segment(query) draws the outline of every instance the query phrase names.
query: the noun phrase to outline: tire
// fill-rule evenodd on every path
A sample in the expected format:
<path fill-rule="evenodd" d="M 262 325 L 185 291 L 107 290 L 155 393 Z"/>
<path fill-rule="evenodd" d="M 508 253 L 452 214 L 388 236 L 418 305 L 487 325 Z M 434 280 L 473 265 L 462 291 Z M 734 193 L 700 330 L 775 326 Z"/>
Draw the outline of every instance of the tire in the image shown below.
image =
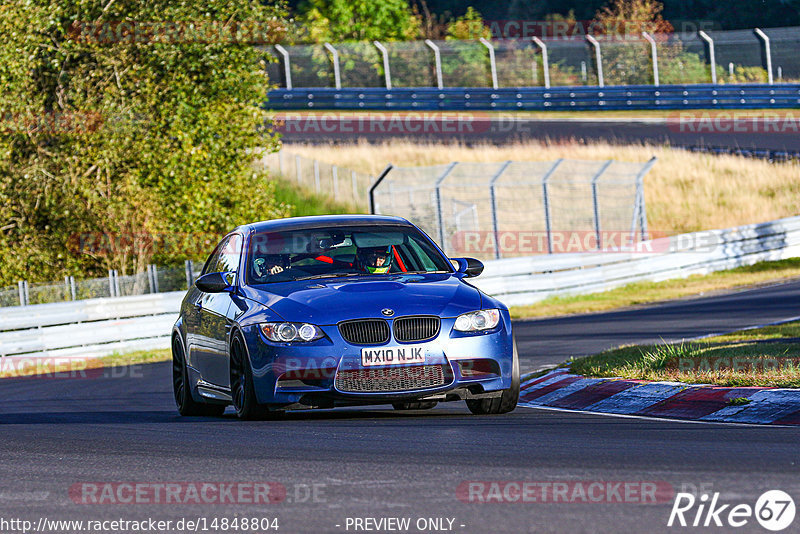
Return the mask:
<path fill-rule="evenodd" d="M 437 401 L 413 401 L 411 402 L 397 402 L 391 404 L 395 410 L 425 410 L 434 408 L 438 403 Z"/>
<path fill-rule="evenodd" d="M 472 413 L 476 415 L 482 415 L 501 414 L 508 413 L 514 410 L 519 399 L 520 387 L 520 377 L 518 355 L 515 340 L 513 346 L 512 371 L 512 380 L 511 387 L 503 391 L 501 396 L 492 398 L 466 400 L 467 406 Z"/>
<path fill-rule="evenodd" d="M 257 420 L 266 418 L 269 414 L 268 406 L 258 403 L 255 392 L 252 371 L 242 334 L 236 332 L 232 338 L 230 350 L 230 357 L 231 393 L 233 404 L 237 417 L 243 420 Z"/>
<path fill-rule="evenodd" d="M 172 339 L 173 385 L 174 397 L 178 411 L 181 416 L 221 416 L 225 409 L 225 405 L 201 403 L 194 400 L 191 394 L 188 378 L 188 374 L 183 347 L 179 338 L 176 334 Z"/>

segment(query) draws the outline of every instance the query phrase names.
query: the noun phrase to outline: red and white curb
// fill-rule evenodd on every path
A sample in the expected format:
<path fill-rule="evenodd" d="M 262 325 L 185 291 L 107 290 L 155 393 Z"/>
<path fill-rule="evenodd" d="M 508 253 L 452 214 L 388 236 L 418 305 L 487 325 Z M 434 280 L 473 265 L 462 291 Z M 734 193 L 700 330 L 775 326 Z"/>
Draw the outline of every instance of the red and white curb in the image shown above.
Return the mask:
<path fill-rule="evenodd" d="M 696 385 L 673 382 L 653 382 L 615 378 L 590 378 L 569 373 L 569 369 L 557 369 L 539 377 L 522 382 L 519 405 L 531 407 L 545 407 L 592 412 L 706 421 L 758 424 L 800 425 L 800 389 L 788 389 L 753 387 L 726 387 L 707 385 Z M 747 398 L 750 402 L 746 404 L 730 405 L 731 399 Z"/>

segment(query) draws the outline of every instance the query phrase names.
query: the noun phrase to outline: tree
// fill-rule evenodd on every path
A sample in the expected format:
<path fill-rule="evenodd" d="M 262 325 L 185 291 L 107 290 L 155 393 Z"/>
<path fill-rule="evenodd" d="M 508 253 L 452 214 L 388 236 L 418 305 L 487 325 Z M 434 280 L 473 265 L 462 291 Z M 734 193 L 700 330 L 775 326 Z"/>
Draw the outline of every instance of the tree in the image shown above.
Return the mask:
<path fill-rule="evenodd" d="M 172 2 L 168 0 L 100 2 L 86 0 L 12 0 L 0 7 L 0 31 L 5 37 L 0 44 L 0 108 L 5 123 L 0 139 L 0 281 L 4 286 L 20 278 L 44 280 L 78 272 L 99 274 L 109 267 L 124 272 L 143 271 L 146 263 L 196 257 L 211 247 L 214 236 L 246 221 L 284 215 L 285 207 L 276 203 L 266 176 L 252 170 L 251 162 L 260 150 L 273 150 L 278 140 L 266 126 L 269 117 L 262 107 L 268 86 L 263 55 L 253 44 L 281 37 L 283 10 L 253 2 L 232 3 L 222 0 Z"/>
<path fill-rule="evenodd" d="M 299 18 L 308 25 L 311 41 L 318 42 L 362 41 L 385 40 L 410 40 L 419 36 L 421 22 L 420 18 L 409 6 L 407 0 L 309 0 L 304 11 Z"/>

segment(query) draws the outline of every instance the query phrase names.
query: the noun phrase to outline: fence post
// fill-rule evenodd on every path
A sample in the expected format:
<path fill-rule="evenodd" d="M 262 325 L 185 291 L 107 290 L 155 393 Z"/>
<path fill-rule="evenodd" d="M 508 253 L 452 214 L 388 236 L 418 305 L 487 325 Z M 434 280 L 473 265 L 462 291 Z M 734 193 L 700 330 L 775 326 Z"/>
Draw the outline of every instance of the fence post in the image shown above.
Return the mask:
<path fill-rule="evenodd" d="M 444 224 L 443 209 L 441 195 L 441 184 L 458 164 L 458 162 L 452 162 L 438 179 L 435 184 L 435 191 L 437 207 L 437 215 L 439 239 L 440 239 L 439 245 L 447 252 L 445 249 L 444 232 Z"/>
<path fill-rule="evenodd" d="M 375 202 L 374 193 L 376 189 L 393 168 L 393 164 L 388 164 L 381 173 L 372 184 L 369 189 L 368 195 L 369 197 L 370 214 L 377 215 L 377 207 Z M 354 192 L 355 194 L 356 188 L 356 179 L 355 170 L 352 173 Z"/>
<path fill-rule="evenodd" d="M 699 31 L 698 34 L 708 45 L 708 50 L 711 69 L 711 78 L 712 84 L 717 84 L 716 61 L 714 42 L 712 38 L 704 31 Z"/>
<path fill-rule="evenodd" d="M 322 45 L 331 53 L 334 72 L 334 77 L 335 87 L 337 90 L 341 90 L 341 84 L 340 67 L 338 51 L 329 43 L 327 42 Z"/>
<path fill-rule="evenodd" d="M 644 166 L 637 175 L 636 180 L 636 184 L 638 199 L 637 205 L 638 207 L 639 222 L 642 241 L 647 240 L 648 236 L 648 232 L 645 201 L 643 185 L 643 180 L 645 176 L 653 167 L 657 161 L 657 159 L 654 155 Z"/>
<path fill-rule="evenodd" d="M 315 189 L 317 194 L 321 194 L 320 176 L 319 165 L 319 161 L 315 159 L 313 162 L 313 168 L 315 184 Z"/>
<path fill-rule="evenodd" d="M 153 273 L 152 264 L 148 264 L 146 269 L 148 281 L 149 291 L 151 294 L 155 293 L 154 288 Z"/>
<path fill-rule="evenodd" d="M 380 52 L 381 52 L 384 70 L 385 88 L 390 91 L 392 88 L 389 59 L 388 50 L 377 40 L 372 42 Z"/>
<path fill-rule="evenodd" d="M 480 42 L 488 49 L 490 64 L 490 69 L 492 80 L 492 86 L 494 90 L 499 88 L 496 65 L 495 52 L 493 45 L 485 38 L 481 37 Z"/>
<path fill-rule="evenodd" d="M 291 76 L 290 57 L 288 51 L 284 47 L 279 44 L 275 44 L 275 49 L 282 55 L 284 62 L 285 85 L 287 90 L 293 90 Z"/>
<path fill-rule="evenodd" d="M 296 154 L 295 159 L 295 163 L 296 177 L 298 184 L 302 184 L 301 173 L 301 156 Z"/>
<path fill-rule="evenodd" d="M 192 260 L 185 260 L 185 273 L 187 285 L 187 290 L 191 287 L 194 281 L 193 278 L 193 264 Z"/>
<path fill-rule="evenodd" d="M 532 39 L 535 44 L 540 48 L 542 56 L 542 63 L 544 78 L 544 87 L 548 89 L 550 88 L 550 78 L 549 67 L 548 52 L 546 44 L 539 38 L 534 36 Z"/>
<path fill-rule="evenodd" d="M 768 82 L 771 86 L 774 82 L 773 77 L 772 67 L 771 48 L 770 40 L 766 33 L 759 28 L 755 28 L 756 35 L 760 37 L 763 42 L 764 46 L 766 63 L 766 67 L 768 74 Z"/>
<path fill-rule="evenodd" d="M 595 50 L 596 62 L 597 66 L 598 86 L 600 87 L 604 87 L 604 81 L 602 61 L 602 55 L 601 51 L 600 44 L 593 36 L 587 34 L 586 37 L 587 41 L 593 46 Z"/>
<path fill-rule="evenodd" d="M 543 203 L 545 219 L 548 251 L 548 254 L 552 254 L 552 234 L 548 187 L 547 185 L 550 178 L 563 161 L 563 159 L 558 159 L 542 178 L 543 198 Z"/>
<path fill-rule="evenodd" d="M 657 46 L 656 42 L 652 36 L 647 32 L 642 32 L 642 35 L 650 44 L 651 49 L 652 65 L 654 80 L 654 86 L 660 86 L 659 76 L 658 57 Z"/>
<path fill-rule="evenodd" d="M 495 247 L 495 258 L 500 259 L 501 257 L 499 239 L 499 230 L 497 210 L 496 187 L 496 182 L 501 176 L 512 162 L 511 159 L 502 164 L 500 168 L 490 180 L 490 195 L 492 210 L 492 219 Z"/>
<path fill-rule="evenodd" d="M 113 272 L 115 288 L 115 296 L 118 297 L 122 296 L 121 293 L 119 279 L 118 271 L 115 269 Z"/>
<path fill-rule="evenodd" d="M 338 169 L 336 165 L 332 165 L 331 170 L 332 174 L 332 178 L 333 192 L 334 200 L 337 201 L 338 199 Z"/>
<path fill-rule="evenodd" d="M 77 300 L 75 280 L 73 276 L 69 276 L 69 280 L 70 290 L 71 300 Z"/>
<path fill-rule="evenodd" d="M 70 288 L 70 278 L 69 276 L 65 276 L 64 281 L 65 285 L 66 297 L 64 300 L 75 300 L 70 298 L 70 293 L 71 295 Z"/>
<path fill-rule="evenodd" d="M 109 292 L 109 297 L 114 297 L 115 295 L 114 273 L 115 272 L 111 269 L 108 270 Z"/>
<path fill-rule="evenodd" d="M 437 80 L 437 85 L 438 89 L 443 89 L 443 82 L 441 60 L 440 50 L 438 46 L 429 39 L 425 39 L 425 44 L 433 50 L 434 54 L 435 68 Z"/>
<path fill-rule="evenodd" d="M 20 280 L 19 282 L 18 280 L 18 293 L 20 306 L 25 306 L 26 304 L 24 281 Z"/>
<path fill-rule="evenodd" d="M 597 246 L 597 250 L 602 250 L 602 243 L 600 223 L 598 198 L 597 197 L 597 182 L 599 179 L 613 162 L 613 160 L 606 161 L 592 179 L 591 183 L 593 203 L 594 222 Z"/>

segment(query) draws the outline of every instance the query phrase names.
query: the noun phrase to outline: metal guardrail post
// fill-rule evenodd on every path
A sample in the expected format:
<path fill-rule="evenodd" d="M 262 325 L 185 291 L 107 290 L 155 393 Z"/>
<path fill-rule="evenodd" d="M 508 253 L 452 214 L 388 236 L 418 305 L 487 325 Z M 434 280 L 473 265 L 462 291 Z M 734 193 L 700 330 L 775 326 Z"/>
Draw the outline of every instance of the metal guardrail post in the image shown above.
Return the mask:
<path fill-rule="evenodd" d="M 651 49 L 652 66 L 654 79 L 654 86 L 660 86 L 659 74 L 658 57 L 657 44 L 653 37 L 647 32 L 642 32 L 642 35 L 646 41 L 647 40 L 650 45 Z"/>
<path fill-rule="evenodd" d="M 282 55 L 284 63 L 284 67 L 285 81 L 286 89 L 291 90 L 293 89 L 291 75 L 290 57 L 288 51 L 282 46 L 279 44 L 275 44 L 275 49 Z"/>
<path fill-rule="evenodd" d="M 717 84 L 716 60 L 714 44 L 713 40 L 707 33 L 703 31 L 699 31 L 698 34 L 707 44 L 708 46 L 709 59 L 711 67 L 711 78 L 712 84 Z"/>
<path fill-rule="evenodd" d="M 613 160 L 606 161 L 592 179 L 591 184 L 593 203 L 593 208 L 594 222 L 597 246 L 597 250 L 602 250 L 602 242 L 598 200 L 597 191 L 597 182 L 599 179 L 613 162 Z"/>
<path fill-rule="evenodd" d="M 388 51 L 378 40 L 372 42 L 381 53 L 382 57 L 384 71 L 385 87 L 387 90 L 391 90 L 392 86 L 390 68 L 389 58 Z"/>
<path fill-rule="evenodd" d="M 492 210 L 492 219 L 495 248 L 495 259 L 501 259 L 499 239 L 499 227 L 497 210 L 496 187 L 496 183 L 512 162 L 511 159 L 505 162 L 490 180 L 490 194 Z"/>
<path fill-rule="evenodd" d="M 495 51 L 494 46 L 485 38 L 481 37 L 480 42 L 488 49 L 490 64 L 490 69 L 492 80 L 492 86 L 494 90 L 499 88 L 497 72 L 496 64 Z"/>
<path fill-rule="evenodd" d="M 334 72 L 334 80 L 336 90 L 341 90 L 341 82 L 340 69 L 339 56 L 338 52 L 331 44 L 326 42 L 322 45 L 331 53 Z"/>
<path fill-rule="evenodd" d="M 77 300 L 75 280 L 73 276 L 69 276 L 70 293 L 71 299 L 73 301 Z"/>
<path fill-rule="evenodd" d="M 159 293 L 160 291 L 159 283 L 158 278 L 158 269 L 157 265 L 153 264 L 152 266 L 153 278 L 155 293 Z"/>
<path fill-rule="evenodd" d="M 764 46 L 766 63 L 766 69 L 768 73 L 768 82 L 771 86 L 774 83 L 773 74 L 771 52 L 771 47 L 770 40 L 766 33 L 759 28 L 755 28 L 754 31 L 758 37 L 760 37 L 763 42 Z"/>
<path fill-rule="evenodd" d="M 434 53 L 435 69 L 437 80 L 437 85 L 438 89 L 444 89 L 443 81 L 441 61 L 441 56 L 439 47 L 432 41 L 426 38 L 425 43 L 428 47 L 432 49 Z"/>
<path fill-rule="evenodd" d="M 18 291 L 19 305 L 21 306 L 25 306 L 26 304 L 24 285 L 24 281 L 20 280 L 19 282 L 18 280 Z"/>
<path fill-rule="evenodd" d="M 376 210 L 376 206 L 374 196 L 375 189 L 376 189 L 393 168 L 393 164 L 388 164 L 381 173 L 376 179 L 370 187 L 368 193 L 369 197 L 370 213 L 374 215 L 377 214 Z M 355 172 L 353 170 L 352 177 L 353 181 L 354 193 L 356 193 L 356 189 L 357 185 Z"/>
<path fill-rule="evenodd" d="M 194 281 L 193 278 L 193 264 L 192 260 L 185 260 L 185 273 L 187 285 L 187 291 L 191 287 Z"/>
<path fill-rule="evenodd" d="M 115 292 L 115 296 L 120 297 L 118 296 L 122 296 L 120 288 L 120 285 L 118 271 L 115 269 L 113 272 L 114 278 Z"/>
<path fill-rule="evenodd" d="M 552 235 L 551 218 L 549 202 L 548 183 L 550 178 L 564 160 L 562 159 L 558 159 L 542 178 L 543 200 L 543 204 L 545 219 L 548 254 L 552 254 Z"/>
<path fill-rule="evenodd" d="M 586 37 L 587 41 L 594 47 L 596 59 L 598 80 L 598 87 L 604 87 L 604 79 L 602 61 L 602 56 L 600 44 L 593 36 L 587 34 Z"/>
<path fill-rule="evenodd" d="M 549 67 L 548 52 L 546 44 L 539 38 L 534 36 L 532 39 L 535 44 L 540 48 L 542 56 L 542 63 L 544 78 L 544 87 L 549 90 L 550 86 L 550 78 Z"/>
<path fill-rule="evenodd" d="M 440 176 L 435 183 L 435 192 L 437 208 L 437 214 L 438 232 L 440 241 L 439 245 L 445 250 L 444 237 L 444 222 L 443 209 L 441 195 L 441 184 L 458 164 L 458 162 L 452 162 Z"/>

